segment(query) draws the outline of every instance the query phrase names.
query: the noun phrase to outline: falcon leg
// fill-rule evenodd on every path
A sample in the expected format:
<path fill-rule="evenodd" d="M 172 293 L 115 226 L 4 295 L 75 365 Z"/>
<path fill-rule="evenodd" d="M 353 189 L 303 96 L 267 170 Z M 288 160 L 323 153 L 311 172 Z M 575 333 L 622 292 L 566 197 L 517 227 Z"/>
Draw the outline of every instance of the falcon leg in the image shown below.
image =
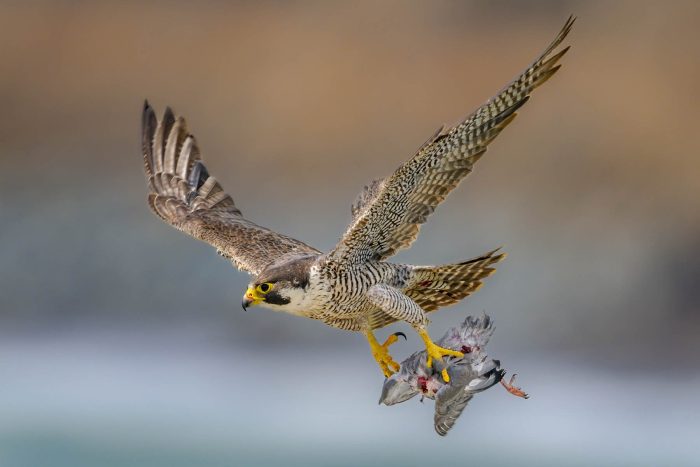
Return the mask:
<path fill-rule="evenodd" d="M 500 380 L 500 382 L 503 386 L 509 393 L 521 398 L 528 399 L 529 395 L 523 391 L 520 387 L 514 385 L 517 374 L 513 374 L 508 383 L 505 383 L 503 379 Z"/>
<path fill-rule="evenodd" d="M 395 319 L 408 322 L 417 332 L 423 340 L 425 344 L 427 353 L 427 367 L 432 367 L 433 359 L 442 360 L 442 356 L 454 356 L 460 358 L 464 356 L 463 353 L 448 349 L 443 348 L 435 344 L 430 337 L 426 329 L 427 321 L 427 317 L 421 307 L 408 297 L 395 288 L 384 284 L 378 284 L 371 287 L 367 293 L 367 297 L 372 304 L 376 306 Z M 441 373 L 444 381 L 448 383 L 450 379 L 445 367 Z M 370 339 L 370 344 L 372 347 L 372 342 Z"/>
<path fill-rule="evenodd" d="M 427 357 L 427 367 L 431 368 L 433 363 L 433 359 L 441 360 L 445 356 L 452 356 L 460 358 L 465 355 L 461 352 L 460 352 L 444 348 L 439 346 L 433 342 L 424 326 L 416 327 L 415 328 L 417 332 L 424 342 L 426 347 Z M 442 377 L 445 382 L 449 382 L 450 380 L 446 367 L 441 372 Z"/>
<path fill-rule="evenodd" d="M 378 363 L 385 377 L 390 377 L 395 372 L 399 370 L 400 366 L 390 355 L 388 349 L 391 345 L 397 341 L 399 335 L 406 337 L 403 333 L 399 332 L 390 335 L 383 344 L 379 344 L 372 331 L 365 331 L 365 335 L 369 343 L 371 350 L 373 356 Z"/>

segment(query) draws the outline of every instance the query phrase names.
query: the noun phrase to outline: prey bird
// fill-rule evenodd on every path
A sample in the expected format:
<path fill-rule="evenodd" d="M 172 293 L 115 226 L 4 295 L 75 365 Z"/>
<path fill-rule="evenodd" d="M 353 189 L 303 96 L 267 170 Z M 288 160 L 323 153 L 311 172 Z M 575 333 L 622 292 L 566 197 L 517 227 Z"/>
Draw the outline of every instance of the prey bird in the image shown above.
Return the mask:
<path fill-rule="evenodd" d="M 513 385 L 515 374 L 509 383 L 504 382 L 505 371 L 500 368 L 500 361 L 488 359 L 484 349 L 494 330 L 492 320 L 485 314 L 480 318 L 467 317 L 461 325 L 450 329 L 436 344 L 442 347 L 460 351 L 465 355 L 461 358 L 449 357 L 444 364 L 444 369 L 452 377 L 449 382 L 443 380 L 440 372 L 428 367 L 426 351 L 415 352 L 400 364 L 400 370 L 386 379 L 383 385 L 379 404 L 392 405 L 406 401 L 419 394 L 422 400 L 427 397 L 435 400 L 434 427 L 437 433 L 443 437 L 447 434 L 475 394 L 490 388 L 499 382 L 511 393 L 524 398 L 529 398 L 521 389 Z"/>
<path fill-rule="evenodd" d="M 389 347 L 397 338 L 392 335 L 381 345 L 375 337 L 374 331 L 397 321 L 405 321 L 412 326 L 424 342 L 428 366 L 446 356 L 462 357 L 463 353 L 435 345 L 428 333 L 428 313 L 458 302 L 478 289 L 485 278 L 494 272 L 494 265 L 505 256 L 495 250 L 470 260 L 439 266 L 420 266 L 393 263 L 386 261 L 399 250 L 409 247 L 418 235 L 420 227 L 435 209 L 473 168 L 486 151 L 488 146 L 515 117 L 517 112 L 528 100 L 533 90 L 548 80 L 560 67 L 558 63 L 569 47 L 554 53 L 575 22 L 572 16 L 546 50 L 511 83 L 460 123 L 449 128 L 442 127 L 418 149 L 415 155 L 389 176 L 375 180 L 365 187 L 352 205 L 352 222 L 332 251 L 324 253 L 309 245 L 261 226 L 245 218 L 231 197 L 205 167 L 198 145 L 182 117 L 176 118 L 169 107 L 159 121 L 147 101 L 142 113 L 142 145 L 148 191 L 148 204 L 157 216 L 178 229 L 213 246 L 236 266 L 253 276 L 242 299 L 243 309 L 257 305 L 321 321 L 333 327 L 364 333 L 384 375 L 389 376 L 400 367 L 390 356 Z M 447 381 L 450 377 L 444 369 L 443 378 Z"/>

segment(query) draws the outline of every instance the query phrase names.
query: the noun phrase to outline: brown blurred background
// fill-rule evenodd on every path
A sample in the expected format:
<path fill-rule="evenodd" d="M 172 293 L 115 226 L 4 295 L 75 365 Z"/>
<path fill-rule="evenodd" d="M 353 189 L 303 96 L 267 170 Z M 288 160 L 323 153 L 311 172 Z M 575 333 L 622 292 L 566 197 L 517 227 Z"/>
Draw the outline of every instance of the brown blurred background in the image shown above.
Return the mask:
<path fill-rule="evenodd" d="M 692 465 L 700 462 L 692 441 L 700 435 L 697 385 L 700 381 L 700 148 L 696 127 L 700 118 L 700 3 L 535 1 L 399 2 L 152 2 L 3 2 L 0 9 L 0 465 L 345 465 L 455 462 L 479 465 Z M 499 325 L 490 351 L 517 372 L 533 399 L 523 403 L 493 391 L 475 400 L 446 441 L 432 434 L 430 406 L 375 407 L 381 380 L 362 337 L 262 309 L 243 314 L 239 304 L 247 279 L 209 249 L 161 223 L 147 210 L 140 152 L 140 110 L 145 97 L 161 112 L 167 104 L 186 117 L 209 166 L 249 218 L 326 250 L 333 246 L 349 221 L 349 205 L 364 184 L 395 169 L 443 122 L 453 123 L 490 97 L 537 56 L 572 13 L 578 16 L 562 71 L 536 93 L 513 124 L 497 140 L 469 178 L 431 218 L 414 247 L 395 258 L 402 262 L 439 263 L 470 258 L 502 244 L 509 257 L 477 295 L 433 317 L 435 336 L 470 313 L 489 312 Z M 401 358 L 419 346 L 415 338 L 396 350 Z"/>

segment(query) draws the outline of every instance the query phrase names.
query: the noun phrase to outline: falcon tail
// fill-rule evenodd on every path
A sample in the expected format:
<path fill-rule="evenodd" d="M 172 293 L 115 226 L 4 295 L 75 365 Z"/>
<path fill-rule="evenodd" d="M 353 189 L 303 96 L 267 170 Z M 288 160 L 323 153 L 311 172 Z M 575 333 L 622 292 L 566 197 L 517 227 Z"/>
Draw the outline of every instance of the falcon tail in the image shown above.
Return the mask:
<path fill-rule="evenodd" d="M 444 306 L 455 304 L 479 289 L 483 280 L 495 272 L 494 265 L 505 257 L 505 253 L 499 253 L 499 248 L 476 258 L 459 263 L 437 266 L 417 266 L 413 271 L 413 275 L 408 285 L 402 292 L 411 298 L 426 312 L 434 311 Z"/>

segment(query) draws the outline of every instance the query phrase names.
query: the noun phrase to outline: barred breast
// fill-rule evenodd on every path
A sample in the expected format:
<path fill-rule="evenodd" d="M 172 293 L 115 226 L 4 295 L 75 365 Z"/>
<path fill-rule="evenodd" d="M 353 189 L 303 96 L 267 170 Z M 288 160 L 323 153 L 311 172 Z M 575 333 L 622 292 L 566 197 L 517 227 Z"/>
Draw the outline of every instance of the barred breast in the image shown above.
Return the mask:
<path fill-rule="evenodd" d="M 410 274 L 410 267 L 383 262 L 373 262 L 350 266 L 333 262 L 318 265 L 316 272 L 312 270 L 313 289 L 311 283 L 307 294 L 314 297 L 309 299 L 313 304 L 314 308 L 309 310 L 309 317 L 321 320 L 334 327 L 350 330 L 360 330 L 367 319 L 369 313 L 377 309 L 367 298 L 367 292 L 373 285 L 382 283 L 396 287 L 402 287 Z"/>

